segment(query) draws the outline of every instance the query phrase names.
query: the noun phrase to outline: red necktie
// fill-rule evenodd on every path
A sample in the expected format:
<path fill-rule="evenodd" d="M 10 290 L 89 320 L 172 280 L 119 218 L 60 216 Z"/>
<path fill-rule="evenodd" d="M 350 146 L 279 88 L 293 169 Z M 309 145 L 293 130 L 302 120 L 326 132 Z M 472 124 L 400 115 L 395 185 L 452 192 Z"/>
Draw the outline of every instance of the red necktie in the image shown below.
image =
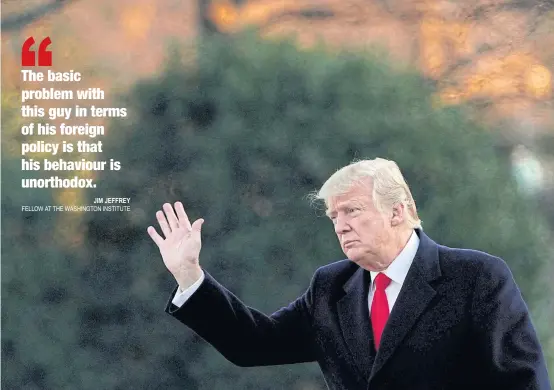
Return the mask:
<path fill-rule="evenodd" d="M 375 279 L 375 283 L 376 287 L 371 306 L 371 314 L 370 314 L 372 325 L 376 350 L 378 350 L 384 328 L 389 316 L 389 309 L 387 297 L 385 291 L 386 288 L 392 280 L 382 273 L 379 273 Z"/>

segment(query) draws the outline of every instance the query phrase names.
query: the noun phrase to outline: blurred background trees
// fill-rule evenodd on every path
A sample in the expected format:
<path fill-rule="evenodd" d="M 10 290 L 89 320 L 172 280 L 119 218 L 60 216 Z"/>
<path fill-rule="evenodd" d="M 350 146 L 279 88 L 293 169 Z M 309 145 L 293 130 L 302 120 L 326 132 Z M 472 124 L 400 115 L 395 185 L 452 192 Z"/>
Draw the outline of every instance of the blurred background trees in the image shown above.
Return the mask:
<path fill-rule="evenodd" d="M 447 105 L 465 104 L 472 110 L 467 113 L 486 126 L 498 129 L 494 141 L 512 153 L 512 162 L 519 181 L 541 206 L 554 228 L 554 107 L 553 81 L 554 57 L 554 3 L 550 0 L 515 1 L 511 0 L 485 0 L 458 2 L 439 0 L 390 1 L 332 0 L 298 2 L 277 0 L 200 0 L 201 27 L 205 33 L 233 34 L 247 27 L 253 28 L 266 39 L 277 39 L 284 36 L 293 35 L 300 46 L 308 48 L 321 41 L 334 48 L 379 48 L 390 54 L 392 67 L 415 66 L 427 80 L 435 86 L 436 104 Z M 540 175 L 520 175 L 522 171 L 540 171 Z"/>
<path fill-rule="evenodd" d="M 97 196 L 132 197 L 131 213 L 21 214 L 18 205 L 60 202 L 50 191 L 26 192 L 16 189 L 21 175 L 17 153 L 11 153 L 2 165 L 4 182 L 16 184 L 3 193 L 2 340 L 3 382 L 6 388 L 83 389 L 159 388 L 164 389 L 324 389 L 324 384 L 315 364 L 247 369 L 234 367 L 202 340 L 162 311 L 175 284 L 145 230 L 155 223 L 155 213 L 164 202 L 183 201 L 191 219 L 204 218 L 202 261 L 207 270 L 248 304 L 270 314 L 305 291 L 315 268 L 344 257 L 322 209 L 310 207 L 306 194 L 318 188 L 329 175 L 355 158 L 382 156 L 396 160 L 410 183 L 427 234 L 445 245 L 477 248 L 502 257 L 508 262 L 526 297 L 553 370 L 554 349 L 547 278 L 553 254 L 548 242 L 553 237 L 535 204 L 519 187 L 511 166 L 511 149 L 497 141 L 496 133 L 469 118 L 472 107 L 436 105 L 436 84 L 412 71 L 399 70 L 381 54 L 299 49 L 293 42 L 272 42 L 243 34 L 207 37 L 198 43 L 195 63 L 174 55 L 157 76 L 141 81 L 114 101 L 130 110 L 129 118 L 111 122 L 104 155 L 115 156 L 122 162 L 122 170 L 101 173 L 97 190 L 74 196 L 88 204 Z M 3 104 L 3 114 L 17 120 L 17 105 Z"/>
<path fill-rule="evenodd" d="M 79 69 L 87 76 L 81 85 L 123 91 L 141 77 L 159 74 L 167 60 L 167 47 L 172 43 L 188 49 L 184 59 L 189 62 L 195 61 L 195 49 L 187 43 L 214 32 L 230 35 L 250 26 L 266 39 L 276 39 L 293 34 L 299 47 L 308 48 L 321 40 L 329 47 L 337 49 L 348 47 L 356 49 L 379 47 L 390 55 L 392 67 L 416 67 L 429 82 L 435 85 L 436 104 L 445 105 L 467 104 L 472 109 L 470 114 L 486 127 L 498 129 L 494 140 L 512 154 L 512 162 L 519 181 L 540 205 L 554 229 L 554 103 L 553 84 L 554 58 L 554 3 L 550 0 L 485 0 L 458 2 L 439 0 L 390 1 L 338 0 L 309 0 L 300 2 L 277 0 L 175 0 L 159 3 L 148 0 L 122 0 L 115 2 L 104 0 L 29 0 L 24 2 L 2 1 L 3 92 L 20 90 L 19 61 L 21 44 L 29 36 L 52 36 L 55 64 L 60 70 Z M 540 174 L 520 175 L 531 170 Z"/>

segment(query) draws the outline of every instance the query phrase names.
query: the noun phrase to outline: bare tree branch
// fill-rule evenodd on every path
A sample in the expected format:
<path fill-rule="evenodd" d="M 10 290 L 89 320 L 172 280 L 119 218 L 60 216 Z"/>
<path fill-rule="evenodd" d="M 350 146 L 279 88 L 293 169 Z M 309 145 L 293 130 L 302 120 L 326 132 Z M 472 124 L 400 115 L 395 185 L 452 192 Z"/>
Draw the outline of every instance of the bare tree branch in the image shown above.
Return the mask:
<path fill-rule="evenodd" d="M 14 31 L 18 31 L 24 28 L 28 25 L 46 16 L 47 15 L 60 10 L 67 5 L 73 2 L 72 0 L 55 0 L 47 4 L 41 5 L 22 14 L 4 17 L 1 21 L 1 29 L 3 33 Z"/>

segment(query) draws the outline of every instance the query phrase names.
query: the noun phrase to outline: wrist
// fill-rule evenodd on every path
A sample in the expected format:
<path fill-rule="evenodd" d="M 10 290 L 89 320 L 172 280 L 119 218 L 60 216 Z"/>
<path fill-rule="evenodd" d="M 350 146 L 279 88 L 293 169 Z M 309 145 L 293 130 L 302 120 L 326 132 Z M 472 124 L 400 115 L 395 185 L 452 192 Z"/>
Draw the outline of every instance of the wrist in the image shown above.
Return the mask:
<path fill-rule="evenodd" d="M 174 277 L 179 285 L 179 289 L 183 291 L 190 287 L 201 278 L 202 274 L 202 268 L 198 265 L 181 273 L 181 274 Z"/>

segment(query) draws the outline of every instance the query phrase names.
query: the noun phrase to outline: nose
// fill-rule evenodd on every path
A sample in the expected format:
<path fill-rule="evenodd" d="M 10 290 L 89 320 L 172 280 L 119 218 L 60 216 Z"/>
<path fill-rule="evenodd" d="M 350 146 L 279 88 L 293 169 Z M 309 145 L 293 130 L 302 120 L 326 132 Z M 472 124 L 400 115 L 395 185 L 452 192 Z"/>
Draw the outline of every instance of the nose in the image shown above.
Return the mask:
<path fill-rule="evenodd" d="M 334 229 L 336 234 L 339 235 L 343 234 L 349 231 L 350 227 L 343 217 L 341 218 L 337 217 L 335 221 Z"/>

